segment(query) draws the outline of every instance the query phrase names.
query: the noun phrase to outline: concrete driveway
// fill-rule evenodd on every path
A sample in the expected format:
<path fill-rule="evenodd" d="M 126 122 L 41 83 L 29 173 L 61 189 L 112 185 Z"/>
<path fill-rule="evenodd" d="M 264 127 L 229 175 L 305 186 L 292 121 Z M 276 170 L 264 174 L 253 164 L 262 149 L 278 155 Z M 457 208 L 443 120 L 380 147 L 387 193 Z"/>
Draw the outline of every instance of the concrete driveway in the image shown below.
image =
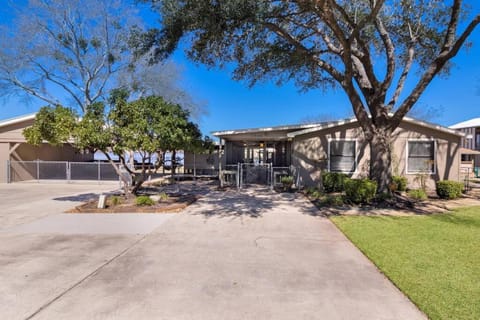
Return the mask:
<path fill-rule="evenodd" d="M 143 234 L 105 234 L 101 232 L 88 234 L 42 233 L 40 228 L 31 233 L 16 233 L 14 226 L 0 235 L 0 314 L 6 319 L 295 319 L 426 319 L 405 296 L 395 288 L 334 226 L 329 220 L 317 215 L 318 211 L 302 198 L 295 199 L 290 195 L 281 195 L 257 191 L 240 193 L 213 191 L 179 215 L 172 216 L 151 232 Z"/>

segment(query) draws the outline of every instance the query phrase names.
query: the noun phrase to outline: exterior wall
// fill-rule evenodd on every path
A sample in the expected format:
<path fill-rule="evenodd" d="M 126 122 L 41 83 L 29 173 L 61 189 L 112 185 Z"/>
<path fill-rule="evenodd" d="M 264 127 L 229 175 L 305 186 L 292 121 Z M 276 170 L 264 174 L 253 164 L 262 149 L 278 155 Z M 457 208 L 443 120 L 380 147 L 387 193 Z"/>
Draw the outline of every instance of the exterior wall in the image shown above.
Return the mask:
<path fill-rule="evenodd" d="M 219 156 L 217 151 L 210 153 L 200 154 L 195 154 L 195 162 L 193 153 L 185 152 L 184 157 L 184 164 L 185 172 L 189 172 L 193 173 L 194 167 L 194 162 L 198 175 L 202 174 L 202 171 L 209 171 L 213 172 L 213 170 L 218 170 L 219 166 Z"/>
<path fill-rule="evenodd" d="M 0 127 L 0 142 L 25 142 L 25 139 L 23 135 L 23 129 L 33 124 L 33 120 L 27 120 L 29 121 L 25 121 L 18 123 L 14 124 L 3 127 Z"/>
<path fill-rule="evenodd" d="M 0 142 L 0 183 L 7 183 L 7 162 L 9 159 L 9 143 L 4 143 Z"/>
<path fill-rule="evenodd" d="M 298 170 L 300 186 L 314 186 L 320 184 L 322 171 L 328 171 L 328 139 L 354 139 L 358 142 L 356 147 L 357 161 L 356 169 L 352 176 L 354 178 L 367 177 L 369 170 L 370 149 L 365 140 L 361 129 L 354 123 L 298 136 L 294 139 L 292 160 L 293 164 Z M 435 181 L 449 179 L 459 181 L 460 154 L 458 153 L 461 141 L 461 137 L 404 122 L 393 134 L 393 173 L 406 176 L 409 182 L 409 188 L 418 188 L 418 175 L 406 173 L 406 151 L 408 139 L 423 139 L 434 140 L 436 145 L 435 154 L 436 168 L 435 173 L 427 175 L 427 188 L 435 189 Z"/>
<path fill-rule="evenodd" d="M 22 143 L 15 151 L 15 154 L 13 155 L 11 160 L 31 161 L 35 160 L 52 161 L 76 161 L 80 162 L 87 161 L 93 161 L 94 153 L 82 154 L 75 148 L 69 145 L 64 145 L 56 147 L 45 143 L 37 147 L 30 145 L 26 143 Z"/>

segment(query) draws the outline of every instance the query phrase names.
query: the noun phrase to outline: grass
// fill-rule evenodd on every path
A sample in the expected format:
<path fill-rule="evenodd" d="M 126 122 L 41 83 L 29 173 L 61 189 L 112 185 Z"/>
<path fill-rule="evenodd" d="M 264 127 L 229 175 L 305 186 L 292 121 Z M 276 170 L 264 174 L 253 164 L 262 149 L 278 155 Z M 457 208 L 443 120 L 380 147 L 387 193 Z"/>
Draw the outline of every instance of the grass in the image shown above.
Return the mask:
<path fill-rule="evenodd" d="M 423 216 L 402 217 L 354 216 L 338 216 L 330 218 L 347 236 L 354 244 L 376 264 L 378 268 L 424 312 L 432 319 L 480 319 L 480 207 L 470 207 L 456 210 L 452 213 Z"/>

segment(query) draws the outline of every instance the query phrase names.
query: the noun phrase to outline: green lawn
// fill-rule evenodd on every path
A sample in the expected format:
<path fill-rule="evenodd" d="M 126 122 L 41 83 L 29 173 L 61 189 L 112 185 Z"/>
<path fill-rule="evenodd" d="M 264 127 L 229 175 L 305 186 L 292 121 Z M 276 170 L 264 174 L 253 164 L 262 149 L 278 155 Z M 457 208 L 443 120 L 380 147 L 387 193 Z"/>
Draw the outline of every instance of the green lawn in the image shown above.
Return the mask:
<path fill-rule="evenodd" d="M 480 207 L 471 207 L 457 210 L 453 213 L 424 216 L 400 217 L 339 216 L 330 218 L 347 236 L 366 255 L 423 311 L 432 319 L 480 319 Z"/>

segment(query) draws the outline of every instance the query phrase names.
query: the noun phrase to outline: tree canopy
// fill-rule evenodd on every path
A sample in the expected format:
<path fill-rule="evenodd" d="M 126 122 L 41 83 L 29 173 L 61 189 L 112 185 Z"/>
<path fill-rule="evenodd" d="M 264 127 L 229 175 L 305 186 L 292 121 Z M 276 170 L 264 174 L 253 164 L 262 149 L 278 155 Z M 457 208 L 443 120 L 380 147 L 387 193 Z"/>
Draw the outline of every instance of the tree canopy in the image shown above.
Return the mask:
<path fill-rule="evenodd" d="M 340 88 L 346 93 L 365 136 L 371 147 L 371 176 L 379 182 L 379 191 L 384 193 L 391 178 L 391 157 L 389 149 L 391 135 L 431 82 L 440 72 L 448 73 L 451 59 L 456 55 L 480 22 L 480 13 L 470 13 L 461 0 L 300 0 L 288 1 L 246 0 L 214 1 L 204 0 L 148 0 L 160 15 L 161 29 L 157 33 L 148 32 L 143 40 L 134 44 L 140 54 L 154 47 L 153 58 L 161 59 L 173 53 L 183 40 L 189 59 L 211 66 L 234 66 L 233 75 L 235 79 L 244 80 L 253 85 L 259 81 L 273 80 L 280 84 L 293 80 L 301 90 Z M 406 87 L 407 81 L 414 83 L 411 89 Z"/>
<path fill-rule="evenodd" d="M 0 46 L 0 94 L 4 97 L 33 97 L 51 105 L 63 105 L 83 114 L 88 107 L 96 102 L 105 101 L 112 89 L 119 88 L 127 90 L 136 98 L 148 95 L 160 95 L 170 102 L 181 104 L 194 113 L 200 106 L 179 85 L 180 68 L 171 61 L 160 61 L 155 64 L 148 64 L 146 58 L 134 54 L 129 45 L 139 34 L 146 32 L 139 14 L 134 6 L 123 0 L 63 0 L 59 1 L 41 0 L 29 0 L 24 3 L 9 2 L 11 21 L 0 22 L 0 43 L 9 45 Z"/>
<path fill-rule="evenodd" d="M 149 164 L 152 154 L 167 151 L 177 152 L 177 150 L 192 151 L 208 147 L 209 137 L 204 139 L 196 124 L 189 119 L 189 112 L 183 109 L 180 105 L 167 102 L 161 97 L 155 96 L 149 96 L 133 101 L 128 101 L 128 92 L 121 90 L 115 90 L 107 103 L 97 102 L 87 107 L 82 118 L 75 111 L 59 105 L 55 106 L 47 106 L 40 109 L 32 126 L 24 130 L 24 135 L 29 143 L 36 145 L 46 141 L 52 144 L 70 143 L 81 150 L 100 151 L 104 153 L 120 174 L 119 168 L 111 159 L 109 152 L 113 152 L 120 157 L 120 162 L 131 175 L 136 183 L 131 192 L 136 192 L 146 177 L 153 169 Z M 131 151 L 137 151 L 141 156 L 141 172 L 136 172 L 126 163 L 125 154 Z"/>

